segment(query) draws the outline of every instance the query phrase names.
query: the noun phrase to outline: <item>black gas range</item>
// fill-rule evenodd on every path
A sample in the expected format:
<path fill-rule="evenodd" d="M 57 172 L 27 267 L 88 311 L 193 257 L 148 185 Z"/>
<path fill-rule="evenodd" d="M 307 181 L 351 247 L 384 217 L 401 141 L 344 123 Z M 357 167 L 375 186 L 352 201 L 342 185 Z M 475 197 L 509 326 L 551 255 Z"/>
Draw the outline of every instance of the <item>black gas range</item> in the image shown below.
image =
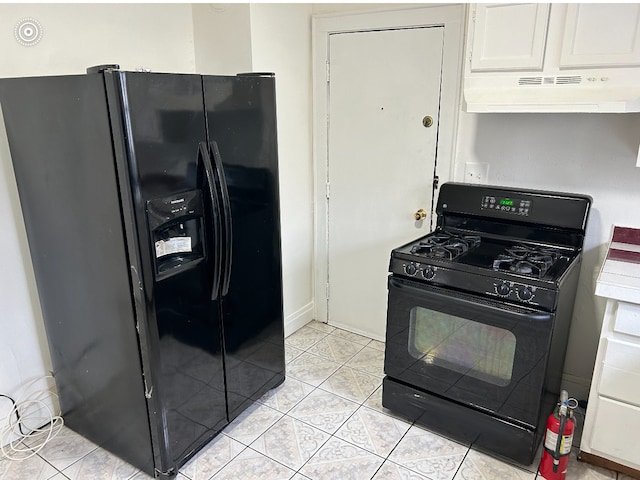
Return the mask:
<path fill-rule="evenodd" d="M 559 396 L 562 370 L 582 256 L 582 248 L 591 198 L 583 195 L 456 183 L 447 183 L 441 186 L 437 206 L 437 229 L 391 251 L 387 321 L 383 405 L 426 426 L 493 453 L 527 464 L 531 463 L 544 429 L 543 424 Z"/>

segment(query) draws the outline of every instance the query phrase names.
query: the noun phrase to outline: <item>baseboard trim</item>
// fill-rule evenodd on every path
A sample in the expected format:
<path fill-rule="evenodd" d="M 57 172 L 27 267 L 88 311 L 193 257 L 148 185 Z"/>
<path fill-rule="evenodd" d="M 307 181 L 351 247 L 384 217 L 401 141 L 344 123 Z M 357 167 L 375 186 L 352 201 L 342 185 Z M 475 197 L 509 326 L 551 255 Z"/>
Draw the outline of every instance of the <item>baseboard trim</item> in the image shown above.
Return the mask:
<path fill-rule="evenodd" d="M 636 479 L 640 479 L 640 471 L 605 458 L 584 451 L 580 451 L 578 455 L 578 460 L 600 467 L 616 471 Z"/>
<path fill-rule="evenodd" d="M 284 324 L 284 333 L 285 337 L 287 337 L 308 323 L 313 320 L 313 316 L 314 306 L 313 302 L 311 302 L 299 309 L 293 313 L 285 317 Z"/>
<path fill-rule="evenodd" d="M 327 323 L 331 326 L 357 334 L 373 339 L 378 341 L 385 342 L 385 338 L 375 334 L 369 331 L 362 330 L 354 327 L 350 325 L 338 322 L 330 321 Z"/>

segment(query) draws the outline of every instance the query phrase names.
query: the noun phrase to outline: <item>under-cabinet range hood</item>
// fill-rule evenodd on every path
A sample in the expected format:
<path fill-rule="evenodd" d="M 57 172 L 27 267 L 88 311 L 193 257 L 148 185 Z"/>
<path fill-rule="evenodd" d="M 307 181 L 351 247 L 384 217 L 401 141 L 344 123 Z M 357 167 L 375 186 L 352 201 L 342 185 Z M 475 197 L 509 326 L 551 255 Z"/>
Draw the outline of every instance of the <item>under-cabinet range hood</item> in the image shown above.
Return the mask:
<path fill-rule="evenodd" d="M 623 78 L 612 78 L 610 71 L 584 72 L 567 74 L 551 75 L 523 73 L 511 73 L 473 74 L 465 78 L 464 96 L 467 112 L 594 112 L 611 113 L 640 112 L 640 74 L 636 74 L 635 85 Z"/>
<path fill-rule="evenodd" d="M 465 60 L 464 94 L 467 112 L 640 112 L 640 4 L 634 3 L 620 4 L 498 3 L 470 5 Z"/>

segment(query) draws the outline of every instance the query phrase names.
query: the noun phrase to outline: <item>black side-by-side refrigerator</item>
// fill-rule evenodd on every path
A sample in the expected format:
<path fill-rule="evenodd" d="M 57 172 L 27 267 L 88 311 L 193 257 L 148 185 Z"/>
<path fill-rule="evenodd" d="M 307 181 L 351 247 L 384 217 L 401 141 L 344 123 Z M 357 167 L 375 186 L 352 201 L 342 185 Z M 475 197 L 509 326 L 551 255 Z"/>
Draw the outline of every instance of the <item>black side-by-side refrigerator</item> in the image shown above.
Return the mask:
<path fill-rule="evenodd" d="M 16 179 L 65 425 L 157 478 L 172 477 L 185 462 L 259 397 L 285 380 L 275 94 L 275 76 L 268 74 L 212 76 L 121 71 L 113 65 L 78 75 L 0 79 L 0 105 Z"/>

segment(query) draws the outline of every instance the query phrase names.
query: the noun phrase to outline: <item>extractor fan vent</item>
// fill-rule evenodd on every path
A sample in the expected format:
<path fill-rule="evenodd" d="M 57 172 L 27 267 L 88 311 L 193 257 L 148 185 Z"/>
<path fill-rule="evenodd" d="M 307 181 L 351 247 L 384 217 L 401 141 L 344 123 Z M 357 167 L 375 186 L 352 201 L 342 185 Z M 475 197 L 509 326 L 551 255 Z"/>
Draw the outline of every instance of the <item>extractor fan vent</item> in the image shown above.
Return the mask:
<path fill-rule="evenodd" d="M 576 85 L 582 83 L 582 76 L 553 76 L 541 77 L 537 76 L 535 77 L 519 77 L 518 81 L 518 85 L 523 86 L 551 85 Z"/>
<path fill-rule="evenodd" d="M 579 84 L 583 81 L 581 76 L 559 76 L 557 77 L 556 78 L 556 84 Z"/>
<path fill-rule="evenodd" d="M 541 85 L 542 83 L 542 77 L 520 77 L 518 83 L 520 85 Z"/>

